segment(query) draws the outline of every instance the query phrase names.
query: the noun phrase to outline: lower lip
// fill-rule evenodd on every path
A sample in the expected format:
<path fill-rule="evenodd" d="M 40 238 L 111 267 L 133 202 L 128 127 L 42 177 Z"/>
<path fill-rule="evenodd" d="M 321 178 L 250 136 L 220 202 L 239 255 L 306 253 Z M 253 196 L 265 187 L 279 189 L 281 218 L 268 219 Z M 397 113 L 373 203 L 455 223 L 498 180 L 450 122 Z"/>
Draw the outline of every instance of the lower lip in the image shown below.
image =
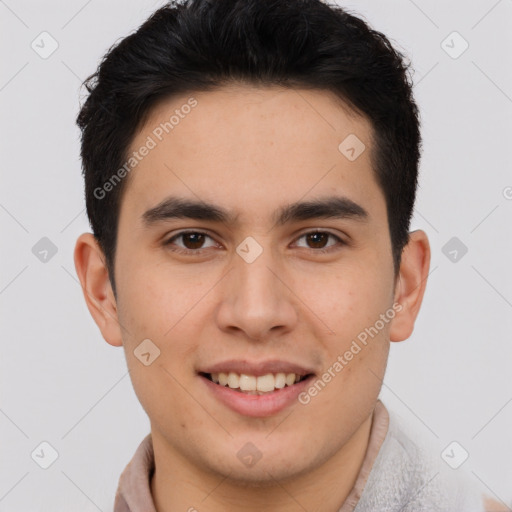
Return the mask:
<path fill-rule="evenodd" d="M 234 390 L 228 387 L 217 384 L 203 376 L 199 375 L 200 379 L 205 383 L 207 387 L 219 401 L 234 411 L 245 416 L 256 417 L 267 417 L 278 413 L 296 401 L 299 394 L 309 385 L 313 375 L 291 386 L 286 386 L 271 393 L 263 395 L 248 394 Z"/>

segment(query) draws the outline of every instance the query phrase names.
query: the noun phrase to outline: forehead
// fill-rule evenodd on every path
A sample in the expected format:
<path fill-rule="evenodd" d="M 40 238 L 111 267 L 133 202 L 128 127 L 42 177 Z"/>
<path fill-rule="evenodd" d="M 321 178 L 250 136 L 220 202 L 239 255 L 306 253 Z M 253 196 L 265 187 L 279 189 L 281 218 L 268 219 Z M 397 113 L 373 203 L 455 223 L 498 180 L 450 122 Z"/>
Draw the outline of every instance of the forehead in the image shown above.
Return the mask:
<path fill-rule="evenodd" d="M 176 195 L 219 203 L 219 195 L 228 209 L 239 212 L 241 205 L 250 214 L 263 215 L 266 206 L 283 198 L 297 200 L 307 195 L 342 193 L 360 201 L 380 192 L 373 173 L 371 160 L 372 130 L 367 119 L 354 113 L 333 94 L 327 91 L 270 87 L 230 86 L 212 91 L 186 94 L 161 101 L 152 111 L 130 146 L 128 156 L 135 152 L 144 153 L 130 174 L 121 209 L 135 209 L 140 212 L 158 203 L 167 195 Z M 357 151 L 355 160 L 353 151 L 346 153 L 353 148 Z M 146 146 L 149 150 L 139 151 Z"/>

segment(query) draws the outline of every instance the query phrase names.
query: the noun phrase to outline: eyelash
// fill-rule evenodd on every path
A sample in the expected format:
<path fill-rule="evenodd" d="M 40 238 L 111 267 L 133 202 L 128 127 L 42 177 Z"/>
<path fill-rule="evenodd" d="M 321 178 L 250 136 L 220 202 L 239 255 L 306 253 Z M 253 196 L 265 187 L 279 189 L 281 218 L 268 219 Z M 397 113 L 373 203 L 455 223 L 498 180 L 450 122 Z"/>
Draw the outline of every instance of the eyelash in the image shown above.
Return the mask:
<path fill-rule="evenodd" d="M 210 238 L 212 238 L 209 234 L 201 231 L 194 231 L 183 231 L 176 234 L 163 243 L 164 246 L 169 246 L 177 239 L 185 235 L 190 234 L 197 234 L 204 235 Z M 336 239 L 340 246 L 347 245 L 347 243 L 338 236 L 328 231 L 314 230 L 302 234 L 297 238 L 299 239 L 308 235 L 317 234 L 325 234 L 330 236 Z M 175 248 L 171 251 L 181 254 L 202 254 L 206 249 L 175 249 Z M 322 254 L 331 252 L 337 246 L 331 246 L 326 249 L 309 249 L 316 253 L 322 253 Z"/>

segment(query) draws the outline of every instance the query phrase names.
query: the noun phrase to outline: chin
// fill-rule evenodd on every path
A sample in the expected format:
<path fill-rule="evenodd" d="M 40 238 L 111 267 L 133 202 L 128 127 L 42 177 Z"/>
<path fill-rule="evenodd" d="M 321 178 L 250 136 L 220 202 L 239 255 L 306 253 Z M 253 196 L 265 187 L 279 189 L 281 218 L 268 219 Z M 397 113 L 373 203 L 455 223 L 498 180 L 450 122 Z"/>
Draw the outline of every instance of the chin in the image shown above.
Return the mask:
<path fill-rule="evenodd" d="M 279 464 L 274 463 L 265 465 L 261 459 L 256 467 L 248 468 L 240 467 L 240 464 L 236 464 L 226 475 L 231 483 L 240 487 L 255 488 L 262 488 L 275 487 L 277 481 L 284 482 L 289 479 L 293 479 L 301 474 L 309 471 L 309 468 L 303 467 L 297 467 L 297 461 L 283 461 Z"/>
<path fill-rule="evenodd" d="M 321 450 L 311 452 L 312 446 L 307 450 L 299 443 L 286 443 L 286 438 L 280 439 L 276 436 L 272 444 L 265 440 L 266 433 L 259 439 L 253 438 L 254 444 L 250 441 L 235 441 L 227 446 L 219 446 L 216 451 L 211 451 L 208 458 L 201 461 L 200 466 L 204 468 L 208 467 L 212 472 L 225 476 L 232 484 L 244 487 L 275 487 L 276 481 L 285 482 L 309 473 L 322 463 L 320 455 Z M 248 455 L 250 460 L 243 461 Z M 230 455 L 234 452 L 234 456 Z"/>

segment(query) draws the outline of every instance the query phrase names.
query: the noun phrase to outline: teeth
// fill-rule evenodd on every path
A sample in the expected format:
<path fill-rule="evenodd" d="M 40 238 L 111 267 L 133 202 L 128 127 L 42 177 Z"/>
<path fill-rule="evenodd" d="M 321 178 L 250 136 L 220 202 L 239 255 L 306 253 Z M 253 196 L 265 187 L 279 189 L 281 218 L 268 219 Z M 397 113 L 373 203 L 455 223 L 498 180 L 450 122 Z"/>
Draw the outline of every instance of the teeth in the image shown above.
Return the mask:
<path fill-rule="evenodd" d="M 256 380 L 256 390 L 264 392 L 273 391 L 275 388 L 275 378 L 273 374 L 267 374 L 263 376 L 258 376 Z M 241 389 L 243 389 L 242 387 L 241 385 Z M 242 377 L 241 380 L 242 382 Z"/>
<path fill-rule="evenodd" d="M 239 378 L 239 388 L 243 391 L 253 391 L 257 389 L 256 387 L 257 383 L 257 378 L 253 376 L 250 376 L 242 374 Z"/>
<path fill-rule="evenodd" d="M 285 379 L 286 385 L 290 386 L 293 385 L 296 380 L 296 375 L 292 373 L 293 374 L 287 374 L 286 377 L 286 381 Z"/>
<path fill-rule="evenodd" d="M 281 388 L 285 387 L 286 381 L 286 377 L 284 373 L 278 373 L 275 377 L 275 388 L 281 389 Z"/>
<path fill-rule="evenodd" d="M 222 386 L 228 386 L 232 389 L 239 389 L 246 392 L 269 392 L 292 385 L 300 380 L 301 376 L 294 373 L 287 374 L 283 373 L 272 374 L 270 373 L 259 377 L 243 374 L 238 374 L 233 372 L 227 373 L 211 373 L 212 381 Z"/>
<path fill-rule="evenodd" d="M 239 376 L 232 372 L 231 371 L 228 375 L 228 386 L 233 389 L 239 388 Z"/>

